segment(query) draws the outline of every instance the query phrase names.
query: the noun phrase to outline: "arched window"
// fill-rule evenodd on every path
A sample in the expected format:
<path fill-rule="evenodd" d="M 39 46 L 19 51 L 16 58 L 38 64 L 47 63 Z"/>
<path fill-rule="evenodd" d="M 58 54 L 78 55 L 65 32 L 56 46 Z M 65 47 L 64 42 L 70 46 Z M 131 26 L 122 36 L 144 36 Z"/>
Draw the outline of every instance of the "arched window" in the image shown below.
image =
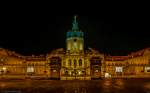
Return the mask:
<path fill-rule="evenodd" d="M 74 60 L 74 67 L 78 66 L 77 65 L 77 62 L 75 58 Z"/>
<path fill-rule="evenodd" d="M 68 66 L 71 66 L 71 59 L 69 59 L 68 62 Z"/>
<path fill-rule="evenodd" d="M 68 71 L 65 71 L 65 75 L 68 76 Z"/>
<path fill-rule="evenodd" d="M 79 59 L 79 66 L 82 66 L 82 59 Z"/>

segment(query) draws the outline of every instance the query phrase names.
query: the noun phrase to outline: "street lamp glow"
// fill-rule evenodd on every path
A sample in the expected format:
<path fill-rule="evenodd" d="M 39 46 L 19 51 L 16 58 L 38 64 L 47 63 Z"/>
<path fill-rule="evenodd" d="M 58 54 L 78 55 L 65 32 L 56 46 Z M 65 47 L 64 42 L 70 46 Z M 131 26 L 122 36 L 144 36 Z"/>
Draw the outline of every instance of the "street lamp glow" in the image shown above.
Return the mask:
<path fill-rule="evenodd" d="M 6 69 L 6 67 L 1 68 L 5 71 Z"/>
<path fill-rule="evenodd" d="M 81 75 L 81 71 L 79 71 L 79 75 Z"/>

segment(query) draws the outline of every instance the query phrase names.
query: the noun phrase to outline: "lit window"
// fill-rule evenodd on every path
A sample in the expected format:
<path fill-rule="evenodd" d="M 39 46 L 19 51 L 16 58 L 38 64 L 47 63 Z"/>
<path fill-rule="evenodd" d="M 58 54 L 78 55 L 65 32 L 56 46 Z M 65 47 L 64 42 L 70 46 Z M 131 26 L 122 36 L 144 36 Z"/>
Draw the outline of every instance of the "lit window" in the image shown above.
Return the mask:
<path fill-rule="evenodd" d="M 108 78 L 112 76 L 108 73 L 105 73 L 105 78 Z"/>
<path fill-rule="evenodd" d="M 32 67 L 28 67 L 27 70 L 27 72 L 34 72 L 34 68 Z"/>
<path fill-rule="evenodd" d="M 71 46 L 69 42 L 68 44 L 68 50 L 72 49 L 71 48 Z"/>
<path fill-rule="evenodd" d="M 79 62 L 79 66 L 82 66 L 82 60 L 80 58 Z"/>
<path fill-rule="evenodd" d="M 69 75 L 71 75 L 71 71 L 69 71 Z"/>
<path fill-rule="evenodd" d="M 2 67 L 1 69 L 0 67 L 0 74 L 2 74 L 6 72 L 6 67 Z"/>
<path fill-rule="evenodd" d="M 95 70 L 95 72 L 98 72 L 98 70 Z"/>
<path fill-rule="evenodd" d="M 82 44 L 80 44 L 80 50 L 83 50 Z"/>
<path fill-rule="evenodd" d="M 145 71 L 150 72 L 150 67 L 145 67 Z"/>
<path fill-rule="evenodd" d="M 116 67 L 116 72 L 123 72 L 123 68 L 121 67 Z"/>
<path fill-rule="evenodd" d="M 73 44 L 73 49 L 76 50 L 77 48 L 77 43 L 75 41 Z"/>
<path fill-rule="evenodd" d="M 81 71 L 79 71 L 78 74 L 81 75 Z"/>
<path fill-rule="evenodd" d="M 6 67 L 3 67 L 2 70 L 5 71 L 6 71 Z"/>
<path fill-rule="evenodd" d="M 57 70 L 53 70 L 53 72 L 57 72 Z"/>

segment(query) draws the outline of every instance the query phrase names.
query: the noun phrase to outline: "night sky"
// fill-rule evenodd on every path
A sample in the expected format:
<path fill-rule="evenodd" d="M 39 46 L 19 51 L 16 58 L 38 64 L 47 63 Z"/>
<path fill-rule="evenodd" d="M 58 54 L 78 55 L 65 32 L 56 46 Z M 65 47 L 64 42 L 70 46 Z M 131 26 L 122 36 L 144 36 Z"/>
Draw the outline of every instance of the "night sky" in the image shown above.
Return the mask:
<path fill-rule="evenodd" d="M 113 55 L 126 55 L 131 52 L 134 52 L 140 50 L 144 48 L 150 47 L 150 37 L 149 18 L 144 12 L 141 16 L 140 14 L 143 12 L 123 11 L 125 12 L 112 12 L 102 13 L 100 12 L 91 13 L 71 12 L 60 14 L 49 13 L 48 15 L 34 14 L 30 12 L 25 12 L 17 13 L 13 12 L 7 13 L 7 16 L 4 15 L 4 17 L 2 20 L 0 42 L 0 47 L 2 47 L 18 53 L 24 55 L 29 55 L 34 54 L 36 55 L 49 53 L 54 49 L 61 48 L 61 47 L 65 48 L 66 46 L 65 47 L 66 32 L 71 29 L 72 26 L 73 16 L 77 14 L 78 16 L 78 20 L 80 29 L 84 32 L 85 36 L 85 48 L 90 47 L 100 51 L 102 53 Z"/>

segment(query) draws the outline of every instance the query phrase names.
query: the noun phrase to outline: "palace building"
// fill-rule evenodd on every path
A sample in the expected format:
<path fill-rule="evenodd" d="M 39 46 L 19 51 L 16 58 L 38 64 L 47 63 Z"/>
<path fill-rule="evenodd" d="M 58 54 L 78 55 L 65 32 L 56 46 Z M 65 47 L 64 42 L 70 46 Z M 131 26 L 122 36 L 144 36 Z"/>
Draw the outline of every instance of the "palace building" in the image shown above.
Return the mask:
<path fill-rule="evenodd" d="M 72 30 L 67 32 L 66 35 L 66 49 L 61 48 L 51 51 L 51 52 L 44 55 L 36 56 L 35 55 L 29 56 L 24 56 L 9 50 L 2 48 L 0 48 L 0 78 L 18 78 L 23 79 L 28 78 L 32 79 L 41 78 L 53 79 L 64 80 L 76 80 L 74 79 L 83 80 L 88 80 L 104 78 L 143 78 L 150 77 L 150 48 L 143 49 L 125 56 L 106 56 L 98 51 L 88 47 L 88 51 L 84 49 L 84 32 L 79 29 L 77 20 L 75 15 L 72 25 Z"/>

